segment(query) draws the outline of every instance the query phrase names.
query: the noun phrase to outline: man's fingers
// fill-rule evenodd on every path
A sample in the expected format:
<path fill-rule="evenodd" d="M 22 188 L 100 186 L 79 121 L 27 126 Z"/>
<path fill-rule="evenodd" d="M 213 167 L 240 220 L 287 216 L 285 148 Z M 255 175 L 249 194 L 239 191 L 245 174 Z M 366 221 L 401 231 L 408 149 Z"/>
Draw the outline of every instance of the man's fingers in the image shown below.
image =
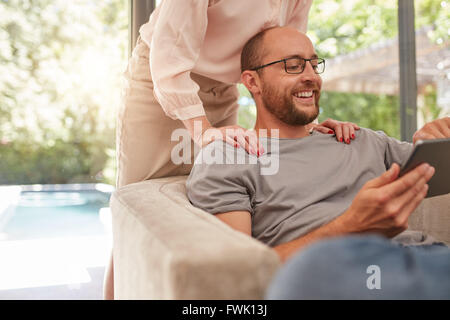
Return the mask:
<path fill-rule="evenodd" d="M 365 184 L 364 188 L 379 188 L 388 184 L 395 180 L 398 176 L 400 169 L 399 165 L 395 163 L 394 162 L 389 170 L 388 170 L 378 177 L 374 179 L 370 180 Z"/>
<path fill-rule="evenodd" d="M 421 178 L 424 178 L 424 183 L 426 183 L 430 180 L 434 173 L 435 169 L 426 163 L 420 165 L 413 170 L 409 172 L 405 175 L 393 182 L 383 187 L 383 192 L 387 193 L 392 197 L 396 197 L 414 187 L 418 183 Z"/>
<path fill-rule="evenodd" d="M 387 212 L 391 214 L 400 215 L 404 210 L 409 208 L 414 201 L 418 198 L 424 199 L 420 195 L 422 194 L 426 185 L 426 179 L 423 175 L 416 183 L 409 188 L 404 191 L 406 192 L 401 193 L 396 196 L 391 196 L 391 200 L 387 203 L 386 208 Z M 395 217 L 403 221 L 401 217 L 399 216 Z"/>
<path fill-rule="evenodd" d="M 421 188 L 421 190 L 416 194 L 405 204 L 397 218 L 400 222 L 406 222 L 407 224 L 407 221 L 412 212 L 417 208 L 426 196 L 427 193 L 429 188 L 428 184 L 424 184 Z"/>

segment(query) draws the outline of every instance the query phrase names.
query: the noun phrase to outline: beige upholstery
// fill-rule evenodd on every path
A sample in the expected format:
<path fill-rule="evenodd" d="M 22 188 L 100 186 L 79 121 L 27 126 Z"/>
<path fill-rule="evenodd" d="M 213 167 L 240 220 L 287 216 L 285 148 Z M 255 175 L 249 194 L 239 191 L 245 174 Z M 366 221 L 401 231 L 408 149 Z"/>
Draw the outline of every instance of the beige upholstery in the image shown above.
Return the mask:
<path fill-rule="evenodd" d="M 437 239 L 444 242 L 448 245 L 450 245 L 450 194 L 425 199 L 411 215 L 409 221 L 409 229 L 414 230 L 419 230 L 431 235 Z"/>
<path fill-rule="evenodd" d="M 273 275 L 281 264 L 278 257 L 272 249 L 256 240 L 230 228 L 212 215 L 192 206 L 186 196 L 185 182 L 187 175 L 156 179 L 127 185 L 115 191 L 111 198 L 111 206 L 113 226 L 114 268 L 115 299 L 261 299 Z M 410 218 L 410 228 L 414 230 L 424 230 L 439 239 L 450 244 L 450 195 L 427 199 Z"/>

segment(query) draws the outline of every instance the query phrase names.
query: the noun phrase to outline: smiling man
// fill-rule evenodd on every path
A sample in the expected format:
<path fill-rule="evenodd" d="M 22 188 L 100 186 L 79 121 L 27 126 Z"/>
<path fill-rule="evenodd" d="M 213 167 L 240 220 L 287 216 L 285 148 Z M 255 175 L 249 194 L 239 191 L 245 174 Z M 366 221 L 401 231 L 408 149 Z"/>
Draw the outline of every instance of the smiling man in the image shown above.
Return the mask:
<path fill-rule="evenodd" d="M 272 247 L 283 262 L 287 260 L 306 246 L 320 240 L 352 234 L 374 234 L 404 245 L 443 244 L 420 232 L 406 231 L 409 216 L 425 197 L 428 189 L 427 183 L 434 173 L 434 169 L 425 163 L 398 179 L 400 163 L 404 163 L 414 145 L 388 137 L 384 133 L 362 128 L 354 133 L 358 137 L 350 144 L 338 143 L 332 136 L 318 132 L 309 132 L 306 126 L 318 116 L 322 81 L 320 74 L 325 70 L 325 61 L 317 56 L 312 43 L 306 35 L 290 27 L 275 27 L 256 34 L 244 47 L 241 58 L 241 80 L 253 96 L 257 109 L 257 119 L 254 129 L 267 152 L 252 163 L 232 164 L 199 162 L 203 153 L 223 153 L 225 158 L 241 157 L 237 151 L 220 141 L 215 141 L 201 151 L 187 181 L 187 194 L 192 204 L 214 215 L 235 229 L 254 237 Z M 450 137 L 450 117 L 429 123 L 416 133 L 415 137 L 437 138 Z M 272 175 L 260 175 L 260 168 L 268 156 L 279 158 L 279 171 Z"/>
<path fill-rule="evenodd" d="M 241 80 L 249 90 L 255 100 L 258 109 L 255 130 L 274 128 L 281 130 L 280 137 L 298 138 L 310 135 L 306 127 L 319 115 L 319 103 L 322 80 L 319 74 L 325 70 L 325 61 L 317 57 L 313 47 L 308 38 L 304 34 L 296 33 L 294 29 L 274 27 L 263 31 L 250 40 L 244 48 L 241 57 Z M 301 42 L 292 43 L 294 33 Z M 272 43 L 277 44 L 268 46 L 263 43 Z M 304 47 L 303 42 L 309 44 Z M 299 54 L 303 53 L 303 57 Z"/>

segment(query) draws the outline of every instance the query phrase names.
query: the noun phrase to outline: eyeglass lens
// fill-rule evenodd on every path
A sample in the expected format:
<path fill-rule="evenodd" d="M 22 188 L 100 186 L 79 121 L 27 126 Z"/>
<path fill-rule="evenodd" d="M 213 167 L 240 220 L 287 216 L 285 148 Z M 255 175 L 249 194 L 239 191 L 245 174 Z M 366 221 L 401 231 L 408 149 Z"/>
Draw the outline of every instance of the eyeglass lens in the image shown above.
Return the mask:
<path fill-rule="evenodd" d="M 289 73 L 299 73 L 303 72 L 306 64 L 306 60 L 299 58 L 293 58 L 289 59 L 285 60 L 286 71 Z M 309 60 L 316 74 L 317 73 L 322 73 L 324 70 L 324 61 L 320 59 L 311 59 L 313 60 Z"/>

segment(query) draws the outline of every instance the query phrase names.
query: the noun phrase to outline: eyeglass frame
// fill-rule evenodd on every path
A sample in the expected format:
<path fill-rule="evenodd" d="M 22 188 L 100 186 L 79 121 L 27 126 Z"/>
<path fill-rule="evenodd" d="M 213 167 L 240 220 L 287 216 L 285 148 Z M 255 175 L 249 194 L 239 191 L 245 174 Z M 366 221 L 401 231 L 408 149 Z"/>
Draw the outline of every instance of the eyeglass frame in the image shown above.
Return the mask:
<path fill-rule="evenodd" d="M 308 59 L 303 58 L 298 56 L 297 56 L 286 58 L 279 60 L 260 66 L 250 69 L 252 71 L 256 71 L 258 70 L 277 63 L 284 62 L 285 70 L 286 73 L 291 74 L 300 74 L 304 72 L 306 65 L 307 62 L 309 61 L 314 70 L 315 74 L 320 74 L 324 72 L 325 70 L 325 59 L 316 57 Z M 302 72 L 288 72 L 287 70 L 287 66 L 286 61 L 292 59 L 300 59 L 304 61 L 303 67 L 301 71 Z M 324 64 L 323 71 L 319 73 L 315 71 L 313 67 L 311 61 L 313 60 L 317 60 L 321 61 L 317 64 L 323 63 Z"/>

